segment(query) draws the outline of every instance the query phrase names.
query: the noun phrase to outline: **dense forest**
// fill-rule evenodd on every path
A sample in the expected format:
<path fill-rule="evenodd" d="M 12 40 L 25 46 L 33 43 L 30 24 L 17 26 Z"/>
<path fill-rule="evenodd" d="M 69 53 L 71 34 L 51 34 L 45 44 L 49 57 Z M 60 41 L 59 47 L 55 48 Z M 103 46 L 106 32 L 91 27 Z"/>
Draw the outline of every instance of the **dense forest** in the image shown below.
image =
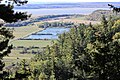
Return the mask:
<path fill-rule="evenodd" d="M 119 51 L 120 43 L 120 20 L 113 20 L 112 17 L 109 17 L 108 21 L 103 15 L 101 22 L 101 24 L 97 25 L 91 25 L 80 24 L 79 26 L 72 28 L 70 32 L 60 35 L 58 40 L 56 41 L 58 42 L 53 43 L 53 46 L 47 46 L 46 50 L 40 54 L 36 55 L 36 57 L 31 61 L 30 66 L 31 72 L 32 72 L 30 77 L 28 78 L 35 80 L 35 79 L 44 80 L 119 80 L 120 78 L 120 49 Z"/>
<path fill-rule="evenodd" d="M 17 77 L 18 79 L 33 80 L 119 80 L 120 78 L 120 49 L 119 51 L 120 43 L 120 20 L 115 20 L 110 16 L 108 20 L 103 16 L 101 22 L 101 24 L 93 25 L 90 23 L 89 25 L 81 24 L 72 28 L 71 28 L 70 32 L 65 33 L 61 35 L 60 35 L 58 40 L 54 42 L 52 46 L 47 46 L 46 49 L 44 49 L 42 53 L 38 54 L 33 58 L 32 58 L 30 63 L 26 63 L 28 62 L 25 60 L 22 61 L 16 65 L 9 76 L 9 78 L 13 78 Z"/>
<path fill-rule="evenodd" d="M 120 80 L 120 49 L 119 51 L 120 45 L 120 21 L 119 19 L 115 19 L 110 16 L 108 20 L 104 15 L 101 20 L 101 24 L 92 25 L 91 22 L 89 25 L 81 24 L 77 26 L 75 26 L 68 32 L 61 35 L 59 35 L 59 39 L 52 44 L 51 46 L 47 46 L 40 54 L 37 54 L 34 58 L 33 57 L 29 63 L 24 59 L 20 62 L 15 63 L 17 64 L 12 64 L 12 69 L 4 70 L 5 63 L 3 61 L 3 57 L 8 55 L 11 51 L 13 45 L 9 44 L 10 38 L 11 40 L 14 36 L 13 35 L 13 31 L 2 26 L 2 23 L 0 26 L 0 80 Z M 4 15 L 4 16 L 0 16 L 5 22 L 9 22 L 9 23 L 18 21 L 19 20 L 24 20 L 28 18 L 30 16 L 25 13 L 14 13 L 13 8 L 12 6 L 8 5 L 1 5 L 0 7 L 5 11 L 1 12 L 0 10 L 0 15 Z M 7 16 L 11 15 L 9 19 L 5 16 Z M 17 1 L 16 4 L 18 4 Z"/>

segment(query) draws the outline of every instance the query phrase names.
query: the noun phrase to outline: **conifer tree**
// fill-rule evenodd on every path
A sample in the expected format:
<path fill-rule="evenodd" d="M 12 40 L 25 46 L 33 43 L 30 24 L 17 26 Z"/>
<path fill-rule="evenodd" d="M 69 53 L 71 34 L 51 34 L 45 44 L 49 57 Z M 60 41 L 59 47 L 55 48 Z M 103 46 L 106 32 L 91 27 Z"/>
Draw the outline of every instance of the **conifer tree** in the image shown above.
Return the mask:
<path fill-rule="evenodd" d="M 56 43 L 54 43 L 51 47 L 47 47 L 47 48 L 41 58 L 40 56 L 38 62 L 43 63 L 44 61 L 44 66 L 45 67 L 41 67 L 39 66 L 38 70 L 43 70 L 39 72 L 41 73 L 45 73 L 43 74 L 46 75 L 48 79 L 63 80 L 119 80 L 120 78 L 120 49 L 119 51 L 120 43 L 120 20 L 118 20 L 114 22 L 110 19 L 106 20 L 107 19 L 103 16 L 101 24 L 97 25 L 91 25 L 91 24 L 87 26 L 83 24 L 80 24 L 80 26 L 72 28 L 69 33 L 62 34 L 59 38 Z M 50 65 L 46 65 L 51 62 L 49 61 L 52 61 Z M 47 74 L 49 70 L 50 72 L 51 73 Z M 45 62 L 49 62 L 47 63 L 45 63 Z M 111 23 L 112 21 L 112 25 Z"/>
<path fill-rule="evenodd" d="M 1 26 L 4 24 L 2 22 L 0 25 L 0 79 L 5 79 L 5 78 L 7 74 L 7 72 L 3 71 L 3 66 L 4 68 L 5 64 L 3 61 L 3 57 L 9 55 L 7 54 L 11 53 L 12 46 L 13 45 L 9 44 L 10 38 L 11 40 L 14 36 L 13 35 L 13 31 L 7 28 Z M 10 4 L 10 2 L 15 3 L 20 5 L 23 4 L 28 3 L 24 1 L 23 2 L 22 4 L 20 1 L 21 0 L 9 0 L 4 2 L 7 2 L 4 4 L 0 4 L 0 18 L 6 22 L 11 23 L 12 22 L 16 22 L 20 20 L 24 20 L 29 18 L 31 16 L 26 14 L 28 13 L 21 12 L 17 12 L 15 13 L 13 9 L 14 7 L 14 5 L 12 4 Z M 3 1 L 5 0 L 1 0 Z"/>

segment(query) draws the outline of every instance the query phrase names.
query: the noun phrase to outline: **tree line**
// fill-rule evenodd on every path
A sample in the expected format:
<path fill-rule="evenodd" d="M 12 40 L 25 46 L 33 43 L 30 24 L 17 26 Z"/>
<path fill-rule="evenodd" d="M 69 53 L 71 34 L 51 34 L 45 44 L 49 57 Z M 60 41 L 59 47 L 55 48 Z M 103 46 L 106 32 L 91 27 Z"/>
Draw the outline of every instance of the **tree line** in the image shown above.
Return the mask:
<path fill-rule="evenodd" d="M 53 43 L 53 46 L 47 46 L 47 47 L 42 53 L 35 56 L 36 57 L 32 59 L 29 65 L 30 66 L 31 76 L 28 77 L 28 79 L 37 80 L 119 80 L 120 78 L 120 53 L 119 46 L 120 48 L 120 20 L 113 20 L 111 16 L 110 16 L 108 20 L 103 15 L 101 22 L 101 24 L 97 25 L 93 25 L 90 23 L 89 25 L 81 24 L 78 26 L 76 26 L 70 30 L 70 32 L 60 35 L 58 41 Z"/>
<path fill-rule="evenodd" d="M 58 41 L 53 42 L 53 44 L 52 46 L 48 46 L 39 54 L 38 54 L 33 58 L 32 58 L 30 62 L 28 62 L 25 60 L 24 60 L 13 65 L 12 73 L 10 75 L 10 70 L 6 73 L 2 73 L 7 75 L 2 79 L 12 79 L 31 80 L 119 80 L 120 78 L 120 52 L 119 48 L 120 46 L 120 20 L 115 20 L 110 16 L 108 20 L 103 15 L 101 22 L 101 24 L 92 25 L 91 22 L 89 25 L 81 24 L 79 26 L 75 26 L 72 28 L 71 28 L 70 32 L 64 33 L 61 35 L 59 35 L 59 39 L 56 40 Z"/>
<path fill-rule="evenodd" d="M 56 41 L 58 42 L 53 42 L 53 46 L 47 46 L 45 50 L 40 54 L 36 55 L 33 59 L 32 58 L 30 63 L 29 64 L 26 60 L 22 60 L 22 61 L 15 64 L 12 64 L 13 68 L 14 71 L 11 72 L 10 70 L 6 71 L 2 70 L 5 65 L 3 61 L 3 57 L 9 55 L 7 54 L 11 53 L 12 45 L 9 45 L 9 40 L 13 38 L 14 37 L 11 30 L 1 26 L 0 29 L 0 75 L 0 79 L 5 80 L 15 79 L 22 80 L 119 80 L 120 78 L 120 49 L 119 51 L 120 43 L 120 20 L 113 20 L 110 16 L 108 20 L 103 15 L 101 22 L 101 24 L 97 25 L 93 25 L 90 23 L 89 25 L 81 24 L 78 26 L 74 26 L 70 31 L 70 32 L 60 35 L 58 40 Z M 6 22 L 15 22 L 19 20 L 23 20 L 29 18 L 27 17 L 30 17 L 25 14 L 20 13 L 20 14 L 16 13 L 14 14 L 12 9 L 14 9 L 9 5 L 4 5 L 0 6 L 4 11 L 2 13 L 0 10 L 0 17 L 1 18 Z M 17 4 L 20 2 L 14 2 Z M 9 19 L 8 15 L 11 15 Z M 3 16 L 1 16 L 1 15 L 5 15 Z"/>

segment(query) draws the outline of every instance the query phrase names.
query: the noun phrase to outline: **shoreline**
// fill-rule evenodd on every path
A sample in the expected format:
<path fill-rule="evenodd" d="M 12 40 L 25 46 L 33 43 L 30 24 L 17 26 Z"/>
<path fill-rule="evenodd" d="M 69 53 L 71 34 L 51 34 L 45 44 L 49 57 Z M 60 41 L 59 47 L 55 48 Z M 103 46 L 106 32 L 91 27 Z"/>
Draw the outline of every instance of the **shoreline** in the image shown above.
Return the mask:
<path fill-rule="evenodd" d="M 104 10 L 109 10 L 109 8 L 82 8 L 76 7 L 78 8 L 74 7 L 70 7 L 72 8 L 47 8 L 33 9 L 15 9 L 15 11 L 19 11 L 26 12 L 29 14 L 36 15 L 34 16 L 38 15 L 37 16 L 43 15 L 41 16 L 45 15 L 43 16 L 48 15 L 54 15 L 67 14 L 77 14 L 86 15 L 90 14 L 94 11 L 97 10 L 101 10 L 99 9 Z"/>

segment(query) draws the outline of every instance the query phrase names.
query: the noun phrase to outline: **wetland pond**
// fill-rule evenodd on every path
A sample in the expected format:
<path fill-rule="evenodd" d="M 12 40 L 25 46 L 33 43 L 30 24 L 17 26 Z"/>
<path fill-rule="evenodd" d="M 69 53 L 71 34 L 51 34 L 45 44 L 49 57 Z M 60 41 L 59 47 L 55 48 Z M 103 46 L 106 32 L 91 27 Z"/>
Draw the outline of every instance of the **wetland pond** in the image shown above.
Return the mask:
<path fill-rule="evenodd" d="M 30 35 L 24 38 L 24 39 L 33 40 L 44 40 L 47 39 L 45 40 L 52 39 L 50 40 L 58 39 L 58 36 L 63 33 L 66 32 L 67 32 L 71 29 L 69 28 L 57 27 L 53 27 L 51 28 L 47 28 L 43 30 L 36 33 Z"/>

